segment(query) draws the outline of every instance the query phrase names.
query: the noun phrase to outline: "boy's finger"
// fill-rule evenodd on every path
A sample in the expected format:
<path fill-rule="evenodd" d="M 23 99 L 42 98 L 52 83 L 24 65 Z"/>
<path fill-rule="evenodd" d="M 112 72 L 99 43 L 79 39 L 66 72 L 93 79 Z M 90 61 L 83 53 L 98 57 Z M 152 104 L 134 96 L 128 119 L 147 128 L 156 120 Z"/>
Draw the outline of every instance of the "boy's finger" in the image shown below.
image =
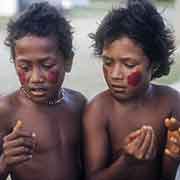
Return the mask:
<path fill-rule="evenodd" d="M 3 146 L 4 149 L 12 149 L 13 148 L 22 146 L 27 147 L 33 149 L 34 145 L 35 144 L 33 139 L 31 138 L 18 138 L 15 140 L 9 141 L 4 143 Z"/>
<path fill-rule="evenodd" d="M 129 144 L 130 143 L 140 135 L 141 135 L 142 131 L 140 128 L 139 130 L 137 130 L 134 132 L 130 133 L 127 137 L 125 141 L 126 144 Z"/>
<path fill-rule="evenodd" d="M 22 146 L 18 147 L 15 148 L 11 149 L 10 149 L 4 152 L 5 156 L 8 157 L 16 156 L 25 155 L 29 155 L 27 154 L 32 155 L 32 151 L 33 152 L 31 148 L 26 147 Z"/>
<path fill-rule="evenodd" d="M 153 128 L 152 130 L 152 134 L 151 143 L 148 149 L 146 154 L 145 155 L 145 159 L 149 160 L 147 159 L 153 159 L 156 155 L 156 147 L 157 149 L 156 144 L 156 138 Z"/>
<path fill-rule="evenodd" d="M 144 158 L 145 154 L 146 154 L 149 147 L 151 143 L 152 137 L 152 127 L 148 126 L 146 128 L 146 137 L 145 135 L 144 141 L 142 145 L 139 150 L 139 157 L 140 159 Z"/>
<path fill-rule="evenodd" d="M 32 155 L 19 155 L 21 156 L 16 156 L 9 159 L 8 162 L 9 165 L 14 165 L 15 164 L 16 165 L 26 161 L 32 159 Z"/>
<path fill-rule="evenodd" d="M 22 131 L 15 130 L 17 131 L 14 131 L 3 138 L 4 142 L 7 141 L 11 141 L 16 139 L 20 137 L 25 137 L 30 138 L 34 137 L 34 133 L 29 132 L 21 130 Z"/>
<path fill-rule="evenodd" d="M 136 138 L 134 140 L 127 144 L 127 149 L 128 153 L 132 155 L 132 154 L 136 154 L 138 151 L 138 150 L 141 146 L 144 140 L 146 133 L 146 132 L 142 130 L 141 134 Z"/>
<path fill-rule="evenodd" d="M 169 118 L 166 118 L 164 122 L 165 126 L 171 131 L 175 131 L 176 130 L 177 132 L 177 129 L 180 133 L 180 122 L 178 121 L 173 117 Z"/>

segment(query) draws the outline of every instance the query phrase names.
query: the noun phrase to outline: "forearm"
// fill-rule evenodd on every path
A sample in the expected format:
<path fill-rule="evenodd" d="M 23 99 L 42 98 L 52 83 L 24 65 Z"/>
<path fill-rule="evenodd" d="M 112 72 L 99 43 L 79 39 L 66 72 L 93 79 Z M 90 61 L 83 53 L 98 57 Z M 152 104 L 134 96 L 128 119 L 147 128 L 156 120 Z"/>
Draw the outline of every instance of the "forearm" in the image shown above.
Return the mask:
<path fill-rule="evenodd" d="M 128 171 L 129 167 L 128 166 L 128 162 L 127 157 L 123 156 L 120 157 L 120 158 L 115 161 L 112 165 L 106 168 L 99 170 L 99 171 L 86 176 L 86 180 L 114 180 L 125 179 L 129 179 L 130 177 L 130 175 Z"/>
<path fill-rule="evenodd" d="M 0 180 L 6 180 L 6 179 L 8 175 L 8 171 L 6 167 L 3 162 L 3 155 L 1 155 L 0 158 Z"/>
<path fill-rule="evenodd" d="M 180 162 L 180 160 L 175 159 L 168 156 L 164 156 L 163 163 L 162 178 L 162 180 L 175 180 L 175 177 L 177 172 L 178 166 Z"/>

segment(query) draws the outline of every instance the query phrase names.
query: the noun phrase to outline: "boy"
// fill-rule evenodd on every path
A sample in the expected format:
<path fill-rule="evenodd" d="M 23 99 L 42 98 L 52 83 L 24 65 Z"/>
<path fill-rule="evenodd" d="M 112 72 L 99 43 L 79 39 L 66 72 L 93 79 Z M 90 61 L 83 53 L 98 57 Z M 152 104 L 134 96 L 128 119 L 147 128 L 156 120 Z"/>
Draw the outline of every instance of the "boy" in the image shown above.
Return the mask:
<path fill-rule="evenodd" d="M 108 13 L 102 21 L 96 33 L 90 36 L 94 41 L 95 54 L 102 58 L 104 76 L 109 89 L 97 95 L 87 106 L 83 120 L 84 132 L 85 161 L 86 171 L 86 178 L 89 180 L 158 180 L 162 179 L 173 180 L 175 176 L 180 156 L 180 140 L 179 123 L 176 119 L 180 120 L 180 95 L 174 90 L 165 86 L 156 85 L 149 82 L 155 78 L 160 77 L 169 73 L 170 66 L 173 62 L 172 55 L 174 48 L 173 38 L 171 32 L 165 25 L 161 16 L 153 5 L 149 2 L 145 0 L 128 0 L 127 7 L 115 9 Z M 167 137 L 167 128 L 169 128 L 168 133 Z"/>
<path fill-rule="evenodd" d="M 66 72 L 70 72 L 73 58 L 72 43 L 72 36 L 71 27 L 64 17 L 52 6 L 47 3 L 38 3 L 32 5 L 16 19 L 11 21 L 8 25 L 8 33 L 6 41 L 6 45 L 10 47 L 14 64 L 21 84 L 21 88 L 15 92 L 0 99 L 0 142 L 1 146 L 0 167 L 0 179 L 5 180 L 9 173 L 13 180 L 77 180 L 81 179 L 82 171 L 80 148 L 81 136 L 81 118 L 84 106 L 86 101 L 83 95 L 70 89 L 61 88 Z"/>

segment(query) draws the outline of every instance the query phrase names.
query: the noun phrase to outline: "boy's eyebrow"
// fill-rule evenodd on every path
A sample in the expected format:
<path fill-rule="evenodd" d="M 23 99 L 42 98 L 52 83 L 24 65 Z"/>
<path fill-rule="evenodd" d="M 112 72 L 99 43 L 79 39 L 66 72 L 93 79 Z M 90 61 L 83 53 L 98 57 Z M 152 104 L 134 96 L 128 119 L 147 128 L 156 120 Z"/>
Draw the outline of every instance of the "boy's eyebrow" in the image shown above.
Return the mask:
<path fill-rule="evenodd" d="M 41 61 L 46 61 L 50 59 L 51 57 L 51 59 L 55 57 L 51 56 L 47 55 L 49 56 L 41 57 L 39 57 L 38 60 Z M 18 59 L 20 61 L 26 61 L 26 62 L 31 60 L 27 59 L 29 58 L 21 57 L 19 57 L 15 59 Z"/>
<path fill-rule="evenodd" d="M 105 55 L 103 55 L 99 56 L 103 59 L 112 60 L 114 59 L 110 57 Z"/>

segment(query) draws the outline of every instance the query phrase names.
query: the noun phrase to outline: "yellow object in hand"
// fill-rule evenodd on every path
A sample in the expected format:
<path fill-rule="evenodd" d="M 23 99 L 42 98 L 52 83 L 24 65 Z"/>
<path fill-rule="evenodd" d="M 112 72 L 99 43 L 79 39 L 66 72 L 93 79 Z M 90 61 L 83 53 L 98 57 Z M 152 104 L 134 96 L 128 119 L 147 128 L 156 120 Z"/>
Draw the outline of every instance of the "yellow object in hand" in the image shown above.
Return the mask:
<path fill-rule="evenodd" d="M 22 128 L 23 123 L 22 122 L 21 120 L 17 120 L 15 127 L 12 129 L 15 131 L 20 128 Z"/>

